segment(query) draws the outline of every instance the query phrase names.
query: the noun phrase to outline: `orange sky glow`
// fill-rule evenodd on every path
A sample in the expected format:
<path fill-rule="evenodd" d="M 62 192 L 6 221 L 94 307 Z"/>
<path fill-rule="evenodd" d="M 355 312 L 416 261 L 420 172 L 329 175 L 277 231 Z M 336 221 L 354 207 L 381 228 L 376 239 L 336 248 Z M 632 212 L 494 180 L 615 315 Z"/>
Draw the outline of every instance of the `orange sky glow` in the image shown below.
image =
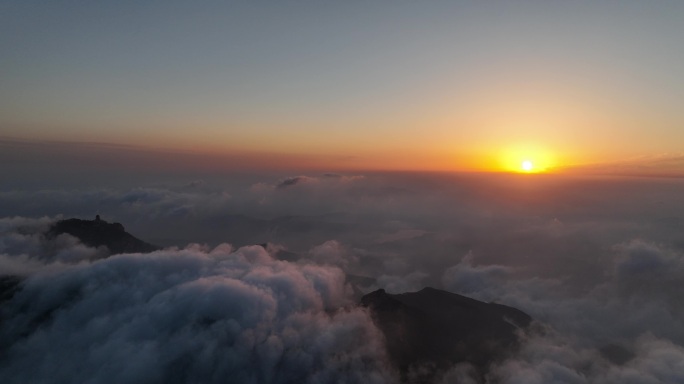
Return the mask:
<path fill-rule="evenodd" d="M 661 3 L 650 7 L 541 3 L 524 5 L 447 2 L 420 4 L 339 4 L 316 7 L 283 6 L 263 7 L 248 3 L 219 5 L 211 11 L 178 5 L 178 19 L 157 17 L 165 12 L 151 5 L 120 5 L 121 12 L 101 12 L 98 6 L 80 9 L 7 6 L 0 46 L 14 53 L 3 70 L 5 82 L 0 93 L 0 125 L 3 137 L 23 140 L 108 143 L 191 153 L 213 159 L 228 158 L 250 168 L 520 172 L 523 160 L 534 164 L 530 173 L 557 172 L 580 166 L 624 163 L 636 159 L 679 156 L 684 140 L 684 116 L 680 103 L 684 81 L 680 73 L 684 63 L 681 46 L 681 11 L 677 5 Z M 684 172 L 677 164 L 648 161 L 649 172 L 660 166 L 666 173 Z M 99 20 L 96 28 L 87 20 Z"/>

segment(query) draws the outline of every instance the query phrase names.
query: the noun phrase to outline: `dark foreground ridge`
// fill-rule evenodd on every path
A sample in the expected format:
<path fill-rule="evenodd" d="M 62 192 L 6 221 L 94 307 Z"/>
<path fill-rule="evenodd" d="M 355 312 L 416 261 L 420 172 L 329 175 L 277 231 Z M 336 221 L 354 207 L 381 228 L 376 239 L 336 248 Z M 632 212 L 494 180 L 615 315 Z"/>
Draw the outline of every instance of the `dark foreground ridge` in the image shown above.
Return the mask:
<path fill-rule="evenodd" d="M 487 303 L 456 294 L 432 288 L 425 288 L 417 292 L 398 294 L 389 294 L 381 289 L 365 295 L 361 300 L 361 305 L 369 308 L 374 322 L 383 333 L 386 339 L 386 345 L 389 356 L 405 377 L 412 372 L 429 381 L 436 374 L 460 362 L 471 363 L 479 372 L 484 372 L 489 364 L 504 358 L 515 352 L 519 346 L 517 331 L 528 327 L 532 321 L 531 317 L 518 309 L 494 303 Z"/>
<path fill-rule="evenodd" d="M 126 232 L 122 224 L 118 223 L 109 223 L 100 219 L 98 215 L 95 220 L 83 220 L 74 218 L 59 221 L 54 224 L 48 232 L 48 236 L 55 236 L 65 233 L 69 234 L 77 238 L 84 244 L 91 247 L 97 247 L 104 246 L 108 248 L 112 254 L 127 253 L 142 253 L 153 252 L 162 248 L 143 241 Z"/>

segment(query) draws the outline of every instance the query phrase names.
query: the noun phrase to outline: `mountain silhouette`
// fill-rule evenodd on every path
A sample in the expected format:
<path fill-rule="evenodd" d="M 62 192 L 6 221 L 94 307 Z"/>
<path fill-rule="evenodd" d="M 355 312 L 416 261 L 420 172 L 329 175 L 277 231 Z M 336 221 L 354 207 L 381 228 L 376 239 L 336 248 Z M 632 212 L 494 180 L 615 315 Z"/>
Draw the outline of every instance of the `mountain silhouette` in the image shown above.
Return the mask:
<path fill-rule="evenodd" d="M 77 238 L 84 244 L 91 247 L 98 247 L 103 246 L 107 247 L 112 254 L 127 253 L 146 253 L 161 249 L 160 247 L 150 244 L 135 237 L 127 232 L 122 224 L 118 223 L 109 223 L 101 219 L 98 214 L 95 220 L 85 220 L 73 218 L 59 221 L 54 224 L 49 230 L 47 235 L 53 237 L 65 233 L 73 236 Z"/>
<path fill-rule="evenodd" d="M 490 363 L 504 358 L 517 350 L 519 345 L 518 330 L 527 328 L 532 321 L 532 317 L 517 309 L 499 304 L 483 302 L 456 294 L 432 288 L 425 288 L 417 292 L 397 294 L 389 294 L 382 289 L 370 293 L 362 297 L 361 304 L 369 309 L 374 322 L 385 336 L 388 355 L 400 370 L 405 381 L 411 371 L 423 370 L 423 377 L 418 381 L 431 381 L 438 372 L 447 369 L 457 363 L 464 362 L 470 363 L 480 372 L 484 372 Z"/>

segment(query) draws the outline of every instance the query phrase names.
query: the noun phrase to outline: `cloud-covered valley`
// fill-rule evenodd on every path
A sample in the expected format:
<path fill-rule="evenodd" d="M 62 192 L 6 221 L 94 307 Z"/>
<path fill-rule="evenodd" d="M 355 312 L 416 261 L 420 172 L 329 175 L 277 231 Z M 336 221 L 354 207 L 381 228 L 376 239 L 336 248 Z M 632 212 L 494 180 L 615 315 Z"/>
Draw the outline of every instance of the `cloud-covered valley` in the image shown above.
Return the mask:
<path fill-rule="evenodd" d="M 679 179 L 565 178 L 548 176 L 408 174 L 312 175 L 264 175 L 260 180 L 220 178 L 191 179 L 145 185 L 74 188 L 8 189 L 0 192 L 0 210 L 7 216 L 0 221 L 0 270 L 24 279 L 13 297 L 2 303 L 0 374 L 17 382 L 396 382 L 400 376 L 387 359 L 383 337 L 366 309 L 357 306 L 358 294 L 382 288 L 391 293 L 414 291 L 429 286 L 522 309 L 536 320 L 535 326 L 520 336 L 524 341 L 518 353 L 491 366 L 485 375 L 471 375 L 467 365 L 456 365 L 435 380 L 445 382 L 530 383 L 668 383 L 684 381 L 684 304 L 678 292 L 684 277 L 684 199 Z M 89 247 L 67 234 L 47 238 L 44 233 L 56 219 L 71 217 L 92 219 L 97 212 L 106 220 L 122 222 L 130 233 L 165 249 L 151 253 L 111 255 L 106 249 Z"/>

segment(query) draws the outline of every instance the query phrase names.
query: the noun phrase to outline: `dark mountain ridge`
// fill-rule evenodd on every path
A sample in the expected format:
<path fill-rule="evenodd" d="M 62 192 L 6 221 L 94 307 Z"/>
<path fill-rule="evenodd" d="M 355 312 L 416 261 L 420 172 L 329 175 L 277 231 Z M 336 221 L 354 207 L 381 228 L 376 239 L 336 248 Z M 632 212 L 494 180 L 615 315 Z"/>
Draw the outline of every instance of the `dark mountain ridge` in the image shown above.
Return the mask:
<path fill-rule="evenodd" d="M 109 223 L 101 219 L 98 214 L 94 220 L 85 220 L 73 218 L 59 221 L 52 225 L 46 236 L 53 237 L 65 233 L 73 236 L 77 238 L 84 244 L 91 247 L 98 247 L 103 246 L 107 247 L 112 254 L 127 253 L 143 253 L 152 252 L 160 249 L 160 247 L 150 244 L 135 237 L 127 232 L 122 224 L 118 223 Z"/>
<path fill-rule="evenodd" d="M 385 336 L 388 355 L 402 373 L 403 377 L 421 367 L 430 367 L 422 381 L 431 381 L 438 372 L 447 369 L 457 363 L 464 362 L 471 363 L 479 372 L 484 372 L 489 364 L 505 358 L 516 351 L 519 346 L 518 332 L 531 324 L 533 318 L 518 309 L 499 304 L 483 302 L 456 294 L 432 288 L 425 288 L 417 292 L 397 294 L 389 294 L 382 289 L 366 294 L 361 300 L 361 305 L 369 308 L 374 322 Z"/>

